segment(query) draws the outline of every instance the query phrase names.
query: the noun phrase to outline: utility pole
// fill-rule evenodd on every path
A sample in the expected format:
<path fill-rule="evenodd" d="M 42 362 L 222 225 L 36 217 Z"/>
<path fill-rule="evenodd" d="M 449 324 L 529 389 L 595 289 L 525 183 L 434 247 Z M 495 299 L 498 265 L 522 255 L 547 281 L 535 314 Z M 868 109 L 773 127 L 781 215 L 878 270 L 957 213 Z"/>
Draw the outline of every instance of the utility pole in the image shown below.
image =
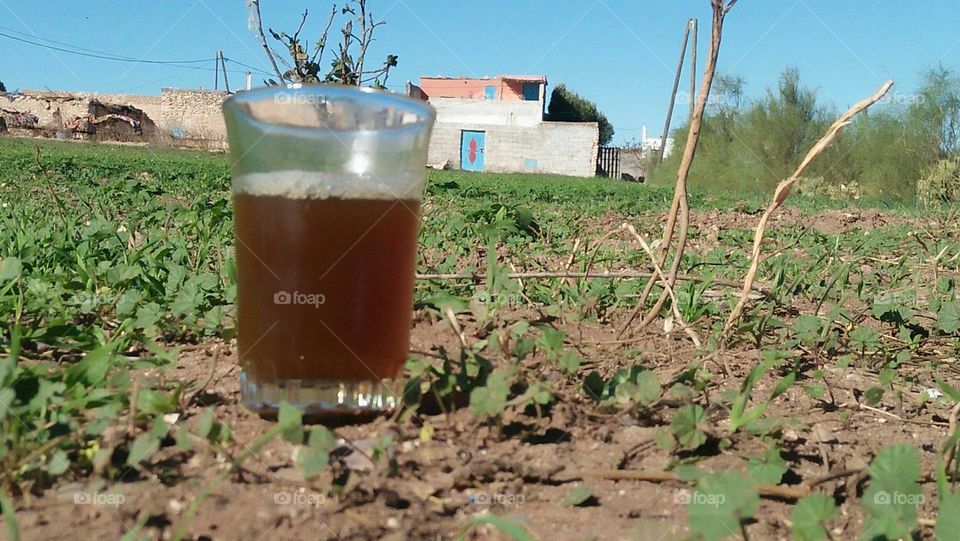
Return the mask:
<path fill-rule="evenodd" d="M 219 63 L 220 51 L 218 50 L 215 55 L 215 83 L 214 90 L 218 90 L 219 76 Z"/>
<path fill-rule="evenodd" d="M 688 19 L 683 35 L 682 44 L 669 104 L 659 151 L 657 161 L 658 165 L 662 163 L 666 147 L 666 143 L 668 135 L 676 97 L 682 72 L 683 63 L 685 55 L 691 26 L 690 19 Z"/>
<path fill-rule="evenodd" d="M 229 94 L 230 90 L 225 62 L 225 60 L 223 56 L 222 51 L 218 50 L 217 52 L 220 63 L 223 73 L 223 77 L 224 81 L 225 89 Z"/>
<path fill-rule="evenodd" d="M 690 121 L 692 122 L 697 99 L 696 82 L 697 54 L 698 20 L 694 17 L 691 21 L 691 53 L 690 76 Z"/>

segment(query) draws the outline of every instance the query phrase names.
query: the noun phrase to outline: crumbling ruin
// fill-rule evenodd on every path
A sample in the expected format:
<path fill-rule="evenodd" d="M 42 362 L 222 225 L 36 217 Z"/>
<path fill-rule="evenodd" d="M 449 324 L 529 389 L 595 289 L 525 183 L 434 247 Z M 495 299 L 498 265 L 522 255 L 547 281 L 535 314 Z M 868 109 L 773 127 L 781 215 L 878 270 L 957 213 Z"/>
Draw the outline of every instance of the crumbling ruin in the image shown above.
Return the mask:
<path fill-rule="evenodd" d="M 11 135 L 82 140 L 113 141 L 222 149 L 226 146 L 225 133 L 220 106 L 228 94 L 224 92 L 164 88 L 159 96 L 116 94 L 77 93 L 27 90 L 11 93 L 0 93 L 0 132 Z"/>

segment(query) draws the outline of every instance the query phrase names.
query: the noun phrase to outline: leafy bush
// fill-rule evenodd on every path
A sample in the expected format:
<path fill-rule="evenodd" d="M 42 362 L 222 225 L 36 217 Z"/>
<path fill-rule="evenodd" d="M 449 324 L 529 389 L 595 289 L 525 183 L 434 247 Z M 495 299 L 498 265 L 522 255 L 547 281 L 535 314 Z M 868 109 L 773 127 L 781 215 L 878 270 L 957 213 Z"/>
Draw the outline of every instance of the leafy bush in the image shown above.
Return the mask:
<path fill-rule="evenodd" d="M 840 184 L 838 185 L 827 183 L 822 175 L 817 177 L 802 177 L 798 179 L 795 189 L 798 194 L 803 195 L 825 196 L 831 199 L 840 200 L 856 200 L 861 198 L 861 188 L 856 180 L 849 184 Z"/>
<path fill-rule="evenodd" d="M 960 202 L 960 159 L 939 160 L 933 167 L 928 168 L 917 184 L 916 193 L 918 200 L 926 207 L 935 206 L 942 203 Z"/>
<path fill-rule="evenodd" d="M 919 89 L 913 93 L 894 94 L 855 119 L 844 134 L 808 168 L 808 177 L 801 191 L 839 198 L 908 199 L 918 195 L 918 180 L 932 174 L 940 161 L 955 158 L 960 154 L 960 77 L 950 70 L 937 68 L 927 72 Z M 713 95 L 703 124 L 696 160 L 691 170 L 690 185 L 712 189 L 769 192 L 792 172 L 836 115 L 836 111 L 818 103 L 816 91 L 802 86 L 797 69 L 786 69 L 776 89 L 768 89 L 764 97 L 752 100 L 742 99 L 743 79 L 727 76 L 718 77 L 717 93 Z M 688 127 L 683 126 L 672 132 L 679 148 L 648 176 L 653 184 L 672 184 L 677 172 Z M 940 201 L 945 195 L 943 181 L 938 185 L 931 177 L 931 190 L 940 185 Z"/>
<path fill-rule="evenodd" d="M 566 88 L 562 83 L 553 90 L 547 113 L 548 120 L 552 121 L 575 122 L 597 122 L 599 130 L 599 145 L 606 145 L 610 143 L 614 134 L 614 128 L 603 113 L 599 111 L 595 103 Z"/>

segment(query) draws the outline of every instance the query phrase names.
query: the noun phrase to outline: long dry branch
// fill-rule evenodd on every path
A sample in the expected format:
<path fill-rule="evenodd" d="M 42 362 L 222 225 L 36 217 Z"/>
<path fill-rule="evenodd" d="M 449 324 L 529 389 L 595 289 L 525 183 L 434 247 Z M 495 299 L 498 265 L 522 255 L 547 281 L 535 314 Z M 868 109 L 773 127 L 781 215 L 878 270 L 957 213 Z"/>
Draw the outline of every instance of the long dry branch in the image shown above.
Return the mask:
<path fill-rule="evenodd" d="M 730 314 L 721 333 L 720 339 L 721 343 L 738 320 L 748 300 L 750 291 L 756 275 L 760 261 L 762 244 L 767 223 L 771 215 L 779 208 L 789 195 L 793 185 L 805 169 L 822 151 L 826 149 L 852 120 L 858 114 L 884 97 L 894 83 L 891 79 L 885 83 L 871 96 L 855 104 L 835 121 L 828 129 L 826 133 L 810 150 L 792 175 L 781 182 L 777 187 L 771 202 L 761 217 L 756 227 L 752 251 L 751 264 L 745 276 L 740 299 Z"/>
<path fill-rule="evenodd" d="M 278 77 L 278 82 L 282 85 L 284 77 L 277 64 L 274 55 L 269 46 L 266 40 L 262 26 L 262 20 L 259 0 L 248 0 L 247 4 L 250 11 L 251 19 L 251 30 L 256 32 L 257 39 L 266 53 L 269 61 L 274 71 Z"/>
<path fill-rule="evenodd" d="M 654 272 L 628 271 L 602 272 L 592 272 L 582 273 L 562 271 L 532 271 L 528 272 L 514 272 L 505 274 L 508 279 L 537 279 L 560 278 L 585 279 L 616 279 L 649 278 L 659 276 Z M 458 280 L 479 282 L 486 279 L 485 274 L 473 273 L 416 273 L 416 280 L 433 280 L 454 281 Z M 678 274 L 676 279 L 680 281 L 702 282 L 708 282 L 712 285 L 735 288 L 739 289 L 743 284 L 738 281 L 712 278 L 682 274 Z M 754 284 L 752 290 L 764 294 L 769 292 L 768 288 Z"/>
<path fill-rule="evenodd" d="M 613 480 L 628 480 L 654 482 L 668 482 L 680 480 L 674 472 L 660 471 L 628 470 L 589 470 L 581 473 L 580 477 L 592 477 Z M 759 484 L 756 488 L 761 496 L 790 500 L 798 500 L 810 494 L 811 490 L 804 486 L 795 487 L 780 485 Z"/>
<path fill-rule="evenodd" d="M 687 181 L 699 140 L 702 122 L 714 76 L 721 42 L 724 19 L 737 0 L 731 0 L 725 4 L 723 0 L 711 0 L 713 13 L 710 51 L 689 130 L 683 156 L 678 171 L 674 194 L 664 231 L 656 264 L 663 268 L 673 239 L 674 231 L 679 222 L 677 245 L 668 276 L 668 284 L 672 287 L 675 283 L 688 235 L 689 215 L 689 207 L 687 195 Z M 619 331 L 620 337 L 626 331 L 643 309 L 656 281 L 656 277 L 651 277 L 645 286 L 636 307 Z M 641 323 L 639 327 L 643 328 L 656 318 L 669 295 L 665 289 L 658 300 Z"/>

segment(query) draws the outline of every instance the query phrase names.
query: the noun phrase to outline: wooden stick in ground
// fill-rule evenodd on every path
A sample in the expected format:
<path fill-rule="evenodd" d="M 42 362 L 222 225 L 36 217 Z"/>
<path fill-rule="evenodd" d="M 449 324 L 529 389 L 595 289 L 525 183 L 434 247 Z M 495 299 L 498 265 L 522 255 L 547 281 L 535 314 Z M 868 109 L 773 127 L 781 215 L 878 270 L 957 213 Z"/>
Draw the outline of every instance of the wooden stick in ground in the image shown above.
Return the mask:
<path fill-rule="evenodd" d="M 575 241 L 569 257 L 564 266 L 563 271 L 565 272 L 569 272 L 569 270 L 576 258 L 577 252 L 580 246 L 581 242 L 581 238 L 577 237 Z M 571 288 L 575 283 L 573 278 L 567 278 L 566 282 Z"/>
<path fill-rule="evenodd" d="M 674 286 L 686 242 L 689 222 L 689 209 L 687 195 L 687 181 L 698 143 L 704 114 L 716 68 L 721 41 L 724 18 L 737 0 L 710 0 L 713 10 L 711 40 L 711 47 L 698 96 L 676 181 L 674 196 L 664 229 L 657 265 L 663 267 L 672 242 L 674 231 L 679 219 L 679 236 L 673 263 L 668 274 L 670 286 Z M 623 335 L 643 309 L 656 281 L 656 278 L 650 278 L 644 288 L 636 307 L 620 330 L 618 336 Z M 644 327 L 657 316 L 668 296 L 665 290 L 655 305 L 648 313 L 640 327 Z M 666 139 L 661 144 L 666 145 Z"/>
<path fill-rule="evenodd" d="M 729 2 L 725 7 L 723 0 L 713 0 L 714 9 L 711 48 L 711 52 L 704 76 L 704 80 L 698 98 L 694 116 L 691 120 L 691 133 L 688 137 L 688 145 L 693 145 L 693 150 L 690 154 L 690 161 L 683 176 L 682 191 L 682 197 L 679 208 L 679 220 L 680 226 L 677 246 L 674 252 L 674 258 L 668 275 L 671 287 L 676 283 L 675 277 L 679 270 L 685 248 L 688 235 L 689 217 L 689 208 L 686 190 L 686 180 L 691 166 L 698 141 L 705 109 L 715 72 L 722 33 L 724 17 L 736 1 Z M 658 317 L 663 305 L 668 300 L 665 290 L 638 327 L 642 329 Z M 678 184 L 678 190 L 682 187 Z"/>
<path fill-rule="evenodd" d="M 825 134 L 810 150 L 792 175 L 781 182 L 777 187 L 771 202 L 761 217 L 756 227 L 752 251 L 751 264 L 745 276 L 740 299 L 730 314 L 721 333 L 720 342 L 722 343 L 739 318 L 748 300 L 750 290 L 756 275 L 760 261 L 762 244 L 767 223 L 771 215 L 779 208 L 789 195 L 793 185 L 807 167 L 823 150 L 827 148 L 856 115 L 883 98 L 894 84 L 892 80 L 886 82 L 871 96 L 855 104 L 832 124 Z"/>
<path fill-rule="evenodd" d="M 688 19 L 682 38 L 682 45 L 678 62 L 674 81 L 670 98 L 660 147 L 657 157 L 657 165 L 661 164 L 663 160 L 666 146 L 665 143 L 669 135 L 670 126 L 680 80 L 681 78 L 684 59 L 686 55 L 686 51 L 689 40 L 689 35 L 691 27 L 691 21 Z"/>

